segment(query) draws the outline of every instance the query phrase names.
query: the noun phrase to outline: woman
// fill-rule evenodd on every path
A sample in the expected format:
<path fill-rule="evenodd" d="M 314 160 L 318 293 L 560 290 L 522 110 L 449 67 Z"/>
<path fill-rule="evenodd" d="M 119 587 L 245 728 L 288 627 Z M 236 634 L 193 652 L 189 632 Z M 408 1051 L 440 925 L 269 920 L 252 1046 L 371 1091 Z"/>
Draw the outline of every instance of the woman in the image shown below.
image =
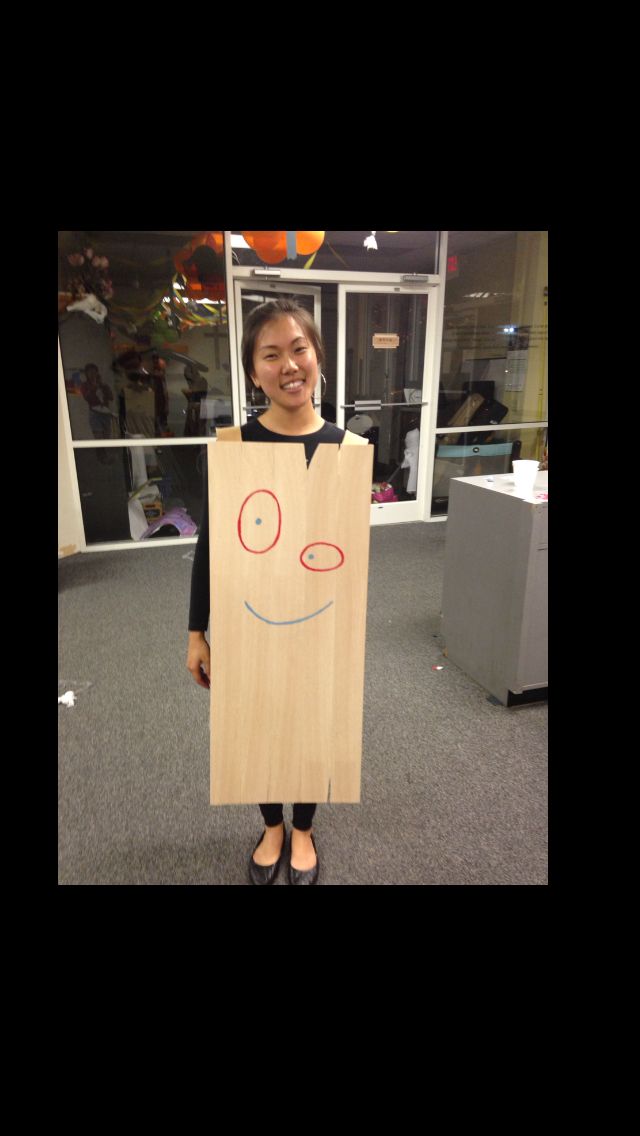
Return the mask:
<path fill-rule="evenodd" d="M 242 342 L 242 362 L 246 377 L 269 398 L 269 407 L 261 416 L 246 423 L 239 430 L 241 441 L 281 443 L 304 443 L 308 466 L 318 444 L 350 442 L 366 444 L 366 440 L 323 420 L 314 409 L 313 398 L 324 358 L 321 336 L 310 313 L 289 299 L 264 303 L 252 311 L 246 322 Z M 195 553 L 192 576 L 187 667 L 198 685 L 208 688 L 210 676 L 210 649 L 205 637 L 209 616 L 209 555 L 207 481 L 206 475 L 202 522 Z M 249 860 L 249 875 L 253 884 L 272 884 L 284 859 L 286 836 L 282 804 L 261 804 L 260 808 L 265 824 L 265 829 Z M 289 879 L 292 884 L 316 884 L 319 876 L 319 861 L 311 825 L 317 805 L 297 802 L 293 807 Z"/>

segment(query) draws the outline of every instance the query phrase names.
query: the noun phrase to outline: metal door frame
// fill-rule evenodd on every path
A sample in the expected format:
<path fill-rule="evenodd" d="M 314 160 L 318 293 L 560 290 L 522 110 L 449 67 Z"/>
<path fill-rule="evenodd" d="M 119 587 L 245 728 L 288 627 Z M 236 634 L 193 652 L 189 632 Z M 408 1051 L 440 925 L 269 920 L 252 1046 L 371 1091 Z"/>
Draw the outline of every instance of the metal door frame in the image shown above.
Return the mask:
<path fill-rule="evenodd" d="M 428 295 L 424 361 L 422 381 L 422 407 L 420 425 L 417 490 L 415 501 L 382 503 L 376 503 L 371 505 L 371 524 L 389 524 L 424 520 L 427 506 L 429 502 L 433 472 L 433 461 L 434 407 L 437 411 L 437 401 L 439 352 L 437 339 L 439 315 L 439 283 L 404 284 L 370 284 L 350 282 L 338 284 L 338 356 L 337 381 L 338 425 L 344 428 L 346 393 L 346 297 L 348 293 L 360 293 L 412 295 L 418 293 Z"/>

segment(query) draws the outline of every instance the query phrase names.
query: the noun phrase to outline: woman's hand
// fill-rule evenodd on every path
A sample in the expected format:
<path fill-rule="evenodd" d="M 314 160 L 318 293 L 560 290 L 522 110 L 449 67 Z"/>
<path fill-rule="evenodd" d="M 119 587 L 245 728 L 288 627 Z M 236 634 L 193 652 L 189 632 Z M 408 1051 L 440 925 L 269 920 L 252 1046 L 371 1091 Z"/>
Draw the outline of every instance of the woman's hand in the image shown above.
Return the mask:
<path fill-rule="evenodd" d="M 196 683 L 207 690 L 210 686 L 210 648 L 203 632 L 199 631 L 189 632 L 187 659 L 187 667 Z"/>

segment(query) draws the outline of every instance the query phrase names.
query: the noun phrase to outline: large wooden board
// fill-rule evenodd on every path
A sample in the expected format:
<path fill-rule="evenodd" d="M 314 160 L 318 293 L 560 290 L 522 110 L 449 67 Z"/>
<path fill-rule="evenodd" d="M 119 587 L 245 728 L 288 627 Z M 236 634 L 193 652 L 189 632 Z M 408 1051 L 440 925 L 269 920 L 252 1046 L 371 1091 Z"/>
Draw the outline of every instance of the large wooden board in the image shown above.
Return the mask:
<path fill-rule="evenodd" d="M 365 639 L 373 447 L 319 445 L 307 469 L 303 444 L 243 443 L 226 445 L 208 444 L 211 601 L 211 804 L 290 802 L 358 802 L 360 797 Z"/>

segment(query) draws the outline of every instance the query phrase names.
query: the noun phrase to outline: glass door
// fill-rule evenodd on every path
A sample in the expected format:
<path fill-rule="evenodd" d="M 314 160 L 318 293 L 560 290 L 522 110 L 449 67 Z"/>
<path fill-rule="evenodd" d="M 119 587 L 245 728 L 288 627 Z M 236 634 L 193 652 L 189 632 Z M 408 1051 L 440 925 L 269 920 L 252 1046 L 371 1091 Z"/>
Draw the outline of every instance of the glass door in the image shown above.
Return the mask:
<path fill-rule="evenodd" d="M 285 298 L 294 300 L 311 313 L 319 329 L 321 330 L 321 288 L 289 282 L 272 282 L 235 280 L 235 305 L 237 336 L 237 345 L 240 418 L 241 424 L 262 413 L 269 405 L 262 391 L 258 390 L 245 378 L 241 357 L 241 347 L 244 322 L 251 311 L 261 304 L 277 298 Z M 314 403 L 319 411 L 321 394 L 319 382 L 314 397 Z"/>
<path fill-rule="evenodd" d="M 435 320 L 436 305 L 430 287 L 361 285 L 348 285 L 338 287 L 338 425 L 368 438 L 374 449 L 371 522 L 375 524 L 423 519 L 428 428 L 428 396 L 434 364 Z"/>

